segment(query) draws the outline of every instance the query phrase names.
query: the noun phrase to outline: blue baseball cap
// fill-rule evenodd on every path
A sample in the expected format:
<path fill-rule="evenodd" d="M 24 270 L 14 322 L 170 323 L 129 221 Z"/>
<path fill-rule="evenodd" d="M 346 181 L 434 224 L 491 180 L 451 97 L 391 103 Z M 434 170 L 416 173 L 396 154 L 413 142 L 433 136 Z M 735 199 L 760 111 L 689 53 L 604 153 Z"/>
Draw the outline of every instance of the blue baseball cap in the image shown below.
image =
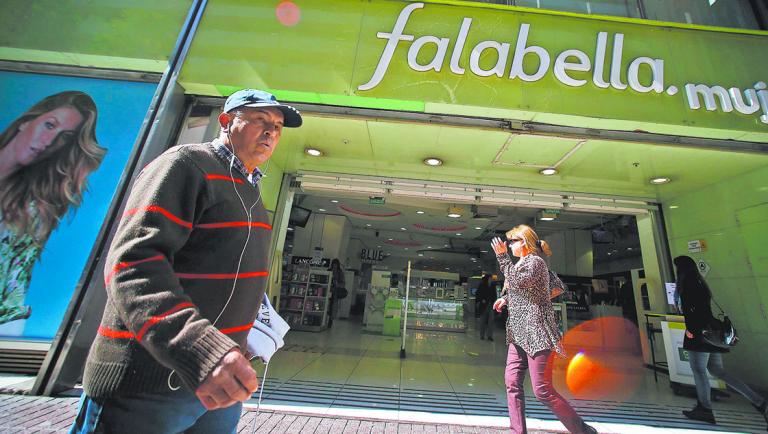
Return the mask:
<path fill-rule="evenodd" d="M 273 94 L 264 91 L 253 89 L 242 89 L 231 94 L 227 99 L 224 105 L 223 112 L 228 113 L 240 107 L 248 107 L 261 108 L 272 107 L 281 111 L 284 116 L 284 127 L 298 127 L 302 125 L 302 118 L 300 112 L 292 106 L 286 105 L 278 102 Z"/>

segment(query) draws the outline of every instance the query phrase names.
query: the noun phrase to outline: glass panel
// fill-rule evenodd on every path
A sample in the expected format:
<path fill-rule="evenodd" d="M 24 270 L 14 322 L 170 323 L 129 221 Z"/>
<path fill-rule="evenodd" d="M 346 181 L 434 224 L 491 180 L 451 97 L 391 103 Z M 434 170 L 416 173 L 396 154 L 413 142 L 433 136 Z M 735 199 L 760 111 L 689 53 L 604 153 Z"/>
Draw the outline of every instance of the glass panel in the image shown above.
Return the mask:
<path fill-rule="evenodd" d="M 514 3 L 518 6 L 530 7 L 578 13 L 640 18 L 640 14 L 637 4 L 637 0 L 603 0 L 583 1 L 561 0 L 518 0 Z"/>
<path fill-rule="evenodd" d="M 478 0 L 478 2 L 535 8 L 579 13 L 637 18 L 641 18 L 639 3 L 644 5 L 647 19 L 663 21 L 737 28 L 760 29 L 749 0 L 598 0 L 584 1 L 562 0 Z"/>
<path fill-rule="evenodd" d="M 647 19 L 704 25 L 752 29 L 760 29 L 748 0 L 677 0 L 673 1 L 663 0 L 643 0 Z"/>

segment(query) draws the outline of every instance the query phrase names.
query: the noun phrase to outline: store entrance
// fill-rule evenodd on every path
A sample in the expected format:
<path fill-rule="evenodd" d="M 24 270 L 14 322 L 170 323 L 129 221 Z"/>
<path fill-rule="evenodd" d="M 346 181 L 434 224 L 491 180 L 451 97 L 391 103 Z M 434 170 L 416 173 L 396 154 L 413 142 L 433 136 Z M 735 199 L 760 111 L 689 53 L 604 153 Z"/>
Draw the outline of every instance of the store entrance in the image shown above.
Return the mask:
<path fill-rule="evenodd" d="M 566 293 L 554 300 L 562 330 L 590 334 L 588 322 L 601 317 L 625 318 L 626 324 L 637 324 L 638 301 L 642 303 L 636 282 L 644 267 L 637 217 L 646 210 L 591 212 L 523 206 L 481 204 L 399 195 L 378 196 L 366 193 L 310 188 L 296 188 L 285 229 L 285 242 L 279 247 L 282 269 L 278 304 L 281 315 L 292 325 L 284 350 L 278 354 L 270 375 L 298 388 L 318 387 L 317 397 L 324 406 L 330 398 L 339 406 L 339 390 L 365 390 L 354 406 L 454 412 L 451 402 L 499 411 L 505 410 L 503 373 L 506 355 L 504 315 L 491 315 L 490 328 L 480 340 L 481 317 L 475 297 L 482 275 L 490 274 L 498 291 L 503 283 L 489 240 L 520 224 L 530 225 L 552 246 L 553 256 L 547 260 L 568 286 Z M 640 359 L 636 325 L 630 346 L 623 342 L 614 349 Z M 280 387 L 273 399 L 291 400 L 292 387 Z M 390 401 L 396 391 L 398 400 Z M 414 400 L 402 399 L 413 394 Z"/>

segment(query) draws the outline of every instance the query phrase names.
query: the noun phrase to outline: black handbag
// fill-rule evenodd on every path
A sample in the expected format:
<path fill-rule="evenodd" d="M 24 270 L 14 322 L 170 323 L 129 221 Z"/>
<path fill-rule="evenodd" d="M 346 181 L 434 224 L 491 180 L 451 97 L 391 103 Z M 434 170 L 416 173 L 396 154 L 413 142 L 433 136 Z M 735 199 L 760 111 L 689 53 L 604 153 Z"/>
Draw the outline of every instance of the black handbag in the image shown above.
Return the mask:
<path fill-rule="evenodd" d="M 739 339 L 737 331 L 729 318 L 717 302 L 712 299 L 720 311 L 716 318 L 713 316 L 709 322 L 702 330 L 700 334 L 701 340 L 708 344 L 719 348 L 726 349 L 734 346 L 738 343 Z"/>

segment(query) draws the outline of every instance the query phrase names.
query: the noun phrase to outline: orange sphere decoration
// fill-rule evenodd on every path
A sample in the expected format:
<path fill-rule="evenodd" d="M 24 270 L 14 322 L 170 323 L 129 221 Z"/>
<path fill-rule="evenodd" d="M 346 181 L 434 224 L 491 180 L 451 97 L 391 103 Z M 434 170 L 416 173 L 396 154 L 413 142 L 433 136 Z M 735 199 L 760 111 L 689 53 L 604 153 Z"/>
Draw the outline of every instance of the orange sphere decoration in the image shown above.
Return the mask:
<path fill-rule="evenodd" d="M 285 0 L 280 2 L 276 7 L 275 13 L 278 21 L 285 26 L 293 26 L 297 24 L 300 20 L 301 14 L 300 8 L 293 2 L 289 0 Z"/>

